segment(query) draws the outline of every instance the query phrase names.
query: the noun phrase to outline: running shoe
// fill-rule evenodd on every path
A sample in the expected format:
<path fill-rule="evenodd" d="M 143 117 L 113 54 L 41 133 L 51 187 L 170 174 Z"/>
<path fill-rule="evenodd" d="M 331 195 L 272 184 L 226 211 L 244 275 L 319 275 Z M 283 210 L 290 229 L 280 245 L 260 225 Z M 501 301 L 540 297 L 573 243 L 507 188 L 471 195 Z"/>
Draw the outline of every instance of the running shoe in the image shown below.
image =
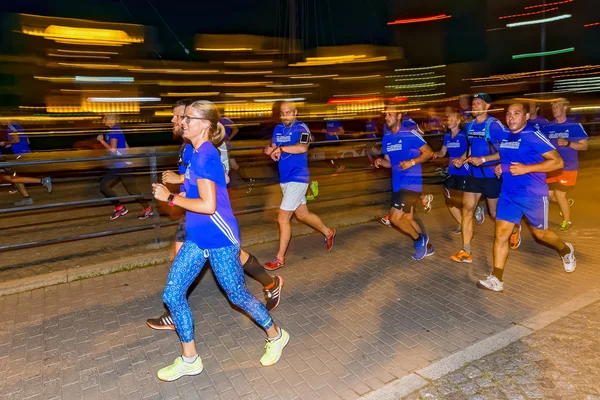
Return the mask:
<path fill-rule="evenodd" d="M 515 250 L 521 245 L 521 225 L 518 225 L 518 228 L 515 230 L 514 228 L 512 234 L 510 235 L 509 242 L 510 249 Z"/>
<path fill-rule="evenodd" d="M 125 207 L 121 206 L 120 208 L 115 208 L 115 209 L 112 216 L 109 217 L 110 220 L 114 220 L 118 218 L 127 214 L 128 212 L 128 211 Z"/>
<path fill-rule="evenodd" d="M 422 202 L 425 213 L 430 213 L 432 209 L 431 205 L 433 201 L 434 198 L 432 194 L 427 194 L 423 197 Z"/>
<path fill-rule="evenodd" d="M 317 181 L 312 181 L 310 185 L 310 188 L 312 193 L 315 198 L 319 195 L 319 182 Z"/>
<path fill-rule="evenodd" d="M 137 218 L 140 220 L 144 220 L 148 218 L 153 216 L 154 214 L 151 207 L 149 207 L 145 209 L 144 210 Z"/>
<path fill-rule="evenodd" d="M 169 311 L 166 311 L 164 314 L 157 318 L 147 319 L 146 324 L 151 328 L 157 330 L 175 330 L 175 326 Z"/>
<path fill-rule="evenodd" d="M 493 275 L 489 275 L 483 280 L 479 280 L 476 285 L 480 288 L 492 291 L 498 292 L 502 292 L 503 290 L 503 282 L 500 281 L 497 277 Z"/>
<path fill-rule="evenodd" d="M 200 374 L 203 370 L 203 364 L 201 359 L 198 355 L 197 360 L 192 363 L 186 363 L 180 355 L 172 364 L 159 370 L 157 375 L 160 380 L 169 382 L 174 381 L 186 375 L 191 376 Z"/>
<path fill-rule="evenodd" d="M 270 311 L 274 310 L 278 305 L 280 301 L 282 289 L 284 284 L 283 278 L 279 276 L 273 276 L 274 283 L 268 288 L 263 289 L 266 302 L 266 310 Z"/>
<path fill-rule="evenodd" d="M 427 251 L 426 252 L 425 257 L 427 257 L 431 256 L 435 254 L 435 251 L 433 246 L 430 242 L 427 247 Z"/>
<path fill-rule="evenodd" d="M 280 338 L 276 340 L 272 340 L 266 339 L 265 350 L 265 354 L 261 357 L 260 361 L 261 365 L 266 366 L 270 366 L 275 364 L 280 358 L 282 354 L 283 350 L 288 343 L 290 338 L 289 334 L 284 329 L 280 329 L 281 334 Z"/>
<path fill-rule="evenodd" d="M 392 227 L 391 223 L 389 219 L 389 214 L 386 214 L 381 218 L 378 220 L 384 225 L 390 227 Z"/>
<path fill-rule="evenodd" d="M 330 235 L 324 239 L 327 249 L 328 252 L 331 252 L 334 246 L 334 242 L 337 232 L 336 228 L 330 228 Z"/>
<path fill-rule="evenodd" d="M 565 241 L 565 245 L 570 249 L 570 253 L 562 257 L 563 266 L 565 270 L 567 273 L 571 273 L 575 271 L 576 267 L 576 259 L 573 246 L 569 243 Z"/>
<path fill-rule="evenodd" d="M 429 238 L 428 236 L 424 234 L 420 234 L 419 237 L 420 236 L 419 240 L 418 240 L 414 242 L 415 252 L 412 256 L 413 259 L 418 261 L 421 260 L 427 256 L 428 246 L 429 242 Z"/>
<path fill-rule="evenodd" d="M 14 203 L 16 207 L 17 206 L 22 206 L 31 205 L 35 203 L 31 197 L 27 197 L 25 198 L 24 198 L 20 201 Z"/>
<path fill-rule="evenodd" d="M 475 212 L 475 222 L 478 226 L 483 224 L 485 220 L 485 208 L 481 205 L 477 205 Z"/>
<path fill-rule="evenodd" d="M 265 269 L 269 271 L 273 271 L 285 266 L 285 265 L 284 261 L 279 259 L 276 256 L 274 259 L 268 262 L 267 262 L 263 265 Z"/>
<path fill-rule="evenodd" d="M 574 199 L 568 199 L 568 204 L 570 209 L 574 204 Z M 563 217 L 563 215 L 562 211 L 559 211 L 560 218 L 561 217 Z"/>
<path fill-rule="evenodd" d="M 451 232 L 454 234 L 459 235 L 462 233 L 462 229 L 461 224 L 457 224 L 452 230 Z"/>
<path fill-rule="evenodd" d="M 468 253 L 464 250 L 460 250 L 456 255 L 453 255 L 449 258 L 453 261 L 461 263 L 472 263 L 472 255 Z"/>
<path fill-rule="evenodd" d="M 339 173 L 340 173 L 344 171 L 345 170 L 345 166 L 343 165 L 339 165 L 338 167 L 337 165 L 336 172 Z"/>
<path fill-rule="evenodd" d="M 41 182 L 42 186 L 43 186 L 47 189 L 48 193 L 51 193 L 53 191 L 53 187 L 51 179 L 51 177 L 44 177 L 46 178 L 42 178 Z"/>
<path fill-rule="evenodd" d="M 562 221 L 560 225 L 560 226 L 559 230 L 564 232 L 568 231 L 572 229 L 572 222 Z"/>

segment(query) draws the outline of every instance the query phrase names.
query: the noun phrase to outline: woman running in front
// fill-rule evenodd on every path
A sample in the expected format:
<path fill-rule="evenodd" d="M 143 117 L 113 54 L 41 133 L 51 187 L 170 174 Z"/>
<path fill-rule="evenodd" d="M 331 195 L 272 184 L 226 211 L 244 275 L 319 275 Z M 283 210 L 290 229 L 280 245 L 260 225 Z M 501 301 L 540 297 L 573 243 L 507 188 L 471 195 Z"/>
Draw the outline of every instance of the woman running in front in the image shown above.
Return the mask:
<path fill-rule="evenodd" d="M 184 179 L 186 197 L 173 194 L 162 184 L 153 184 L 153 195 L 158 200 L 186 209 L 186 240 L 172 264 L 163 296 L 163 300 L 170 312 L 182 345 L 182 356 L 177 358 L 174 363 L 158 371 L 158 378 L 164 381 L 173 381 L 185 375 L 197 375 L 203 371 L 203 364 L 197 352 L 194 336 L 194 321 L 186 296 L 189 287 L 201 271 L 205 263 L 209 260 L 218 283 L 224 290 L 230 302 L 245 311 L 267 334 L 266 350 L 260 361 L 263 366 L 270 366 L 277 362 L 289 340 L 289 334 L 275 325 L 271 316 L 262 303 L 247 290 L 240 260 L 240 238 L 238 226 L 230 205 L 225 178 L 225 173 L 217 150 L 213 144 L 222 141 L 223 130 L 218 130 L 219 110 L 209 101 L 197 101 L 186 107 L 183 119 L 184 137 L 193 144 L 194 151 Z"/>

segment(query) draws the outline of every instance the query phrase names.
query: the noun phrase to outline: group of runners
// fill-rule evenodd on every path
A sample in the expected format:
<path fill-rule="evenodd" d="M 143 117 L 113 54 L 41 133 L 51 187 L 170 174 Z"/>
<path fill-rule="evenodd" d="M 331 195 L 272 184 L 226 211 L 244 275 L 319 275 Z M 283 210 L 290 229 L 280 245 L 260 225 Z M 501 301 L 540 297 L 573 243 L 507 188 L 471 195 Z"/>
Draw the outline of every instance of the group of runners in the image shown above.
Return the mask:
<path fill-rule="evenodd" d="M 481 288 L 498 292 L 504 290 L 503 274 L 510 247 L 518 248 L 523 217 L 527 218 L 534 238 L 557 251 L 566 272 L 573 272 L 577 266 L 573 246 L 548 229 L 548 208 L 550 200 L 557 202 L 564 219 L 559 228 L 565 232 L 572 227 L 568 194 L 576 183 L 579 151 L 587 150 L 587 136 L 581 125 L 566 119 L 567 99 L 558 99 L 552 102 L 553 122 L 542 121 L 537 115 L 537 107 L 529 102 L 513 101 L 506 109 L 506 129 L 500 121 L 488 114 L 492 101 L 488 94 L 474 94 L 468 121 L 465 126 L 461 111 L 447 111 L 447 132 L 441 151 L 433 152 L 417 126 L 404 120 L 405 113 L 395 105 L 386 106 L 382 156 L 373 159 L 373 167 L 392 169 L 392 199 L 389 214 L 389 222 L 414 241 L 413 259 L 421 260 L 436 253 L 431 239 L 415 219 L 415 207 L 423 202 L 422 164 L 433 158 L 449 156 L 449 176 L 445 183 L 445 201 L 457 225 L 452 231 L 462 234 L 462 249 L 450 257 L 455 262 L 472 263 L 475 255 L 471 248 L 475 223 L 483 222 L 486 211 L 478 204 L 485 195 L 489 214 L 495 221 L 492 273 L 476 283 Z M 333 251 L 337 232 L 308 209 L 306 197 L 310 180 L 307 155 L 312 135 L 306 125 L 297 119 L 298 111 L 294 102 L 282 102 L 280 109 L 281 123 L 274 128 L 271 144 L 264 148 L 264 154 L 278 164 L 282 199 L 277 219 L 279 227 L 279 246 L 273 259 L 263 264 L 242 249 L 239 228 L 233 213 L 227 189 L 229 181 L 229 161 L 225 140 L 227 133 L 217 107 L 210 102 L 181 100 L 173 108 L 173 133 L 182 139 L 178 171 L 165 171 L 161 183 L 152 185 L 153 196 L 158 200 L 185 210 L 176 234 L 175 255 L 163 295 L 167 311 L 159 317 L 147 320 L 148 327 L 176 331 L 181 341 L 182 355 L 171 364 L 158 371 L 158 379 L 172 381 L 186 375 L 197 375 L 203 371 L 203 363 L 197 352 L 194 336 L 194 321 L 187 297 L 187 291 L 209 260 L 217 281 L 232 304 L 244 311 L 267 334 L 265 352 L 260 361 L 264 367 L 277 363 L 290 339 L 289 333 L 277 325 L 270 314 L 279 304 L 284 283 L 282 276 L 272 276 L 266 273 L 284 267 L 291 236 L 291 220 L 293 216 L 323 234 L 324 251 Z M 114 155 L 119 157 L 128 147 L 116 122 L 107 115 L 105 122 L 112 132 L 97 139 Z M 258 300 L 246 287 L 244 272 L 264 287 L 265 304 Z M 120 175 L 106 176 L 101 184 L 102 192 L 108 197 L 115 197 L 108 189 Z M 115 219 L 127 212 L 121 204 L 115 204 Z M 140 200 L 146 219 L 153 210 Z M 172 193 L 167 185 L 178 185 L 180 189 Z"/>

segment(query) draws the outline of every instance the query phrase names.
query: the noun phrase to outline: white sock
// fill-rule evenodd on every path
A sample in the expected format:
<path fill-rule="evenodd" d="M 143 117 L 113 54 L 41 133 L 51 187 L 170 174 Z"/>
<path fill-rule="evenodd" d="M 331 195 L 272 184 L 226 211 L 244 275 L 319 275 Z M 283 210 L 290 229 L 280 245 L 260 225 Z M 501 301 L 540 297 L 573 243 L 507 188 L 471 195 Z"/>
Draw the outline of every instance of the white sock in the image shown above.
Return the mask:
<path fill-rule="evenodd" d="M 182 355 L 182 357 L 183 361 L 190 364 L 195 362 L 198 358 L 200 356 L 196 355 L 193 357 L 187 357 Z"/>
<path fill-rule="evenodd" d="M 282 337 L 282 333 L 280 328 L 277 328 L 278 332 L 278 336 L 273 338 L 268 338 L 269 341 L 274 341 L 278 340 Z"/>

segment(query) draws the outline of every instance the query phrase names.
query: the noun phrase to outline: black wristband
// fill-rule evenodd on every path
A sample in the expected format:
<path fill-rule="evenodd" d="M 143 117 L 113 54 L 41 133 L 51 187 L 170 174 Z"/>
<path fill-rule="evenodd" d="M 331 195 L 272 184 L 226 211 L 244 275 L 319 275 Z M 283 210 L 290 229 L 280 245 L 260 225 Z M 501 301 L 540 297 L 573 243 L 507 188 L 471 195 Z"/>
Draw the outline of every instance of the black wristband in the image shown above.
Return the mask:
<path fill-rule="evenodd" d="M 567 140 L 567 143 L 565 147 L 570 147 L 571 143 L 571 141 L 569 140 Z"/>

